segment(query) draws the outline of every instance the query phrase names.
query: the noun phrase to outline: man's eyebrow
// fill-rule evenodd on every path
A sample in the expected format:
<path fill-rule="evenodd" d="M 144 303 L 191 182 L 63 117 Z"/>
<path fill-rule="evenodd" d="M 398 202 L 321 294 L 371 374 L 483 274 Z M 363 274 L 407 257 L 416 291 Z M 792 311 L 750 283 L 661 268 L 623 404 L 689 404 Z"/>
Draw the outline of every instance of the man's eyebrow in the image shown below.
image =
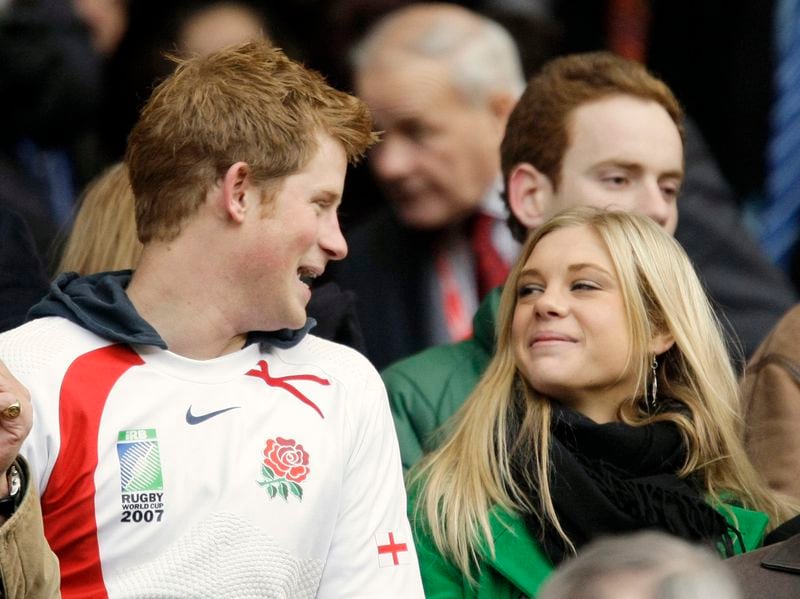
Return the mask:
<path fill-rule="evenodd" d="M 640 172 L 644 169 L 641 163 L 614 159 L 611 159 L 598 163 L 594 167 L 595 169 L 609 167 L 621 168 L 631 172 Z M 659 178 L 674 178 L 682 180 L 684 176 L 684 172 L 682 168 L 679 170 L 673 170 L 660 173 Z"/>
<path fill-rule="evenodd" d="M 339 193 L 331 191 L 327 189 L 320 189 L 315 192 L 315 196 L 324 196 L 324 198 L 330 201 L 337 201 L 341 199 L 341 195 Z"/>
<path fill-rule="evenodd" d="M 682 181 L 685 175 L 684 170 L 680 170 L 676 171 L 668 171 L 661 174 L 660 178 L 674 178 Z"/>
<path fill-rule="evenodd" d="M 609 159 L 595 164 L 593 168 L 601 168 L 610 167 L 621 168 L 630 171 L 639 171 L 643 170 L 643 166 L 637 162 L 614 159 Z"/>

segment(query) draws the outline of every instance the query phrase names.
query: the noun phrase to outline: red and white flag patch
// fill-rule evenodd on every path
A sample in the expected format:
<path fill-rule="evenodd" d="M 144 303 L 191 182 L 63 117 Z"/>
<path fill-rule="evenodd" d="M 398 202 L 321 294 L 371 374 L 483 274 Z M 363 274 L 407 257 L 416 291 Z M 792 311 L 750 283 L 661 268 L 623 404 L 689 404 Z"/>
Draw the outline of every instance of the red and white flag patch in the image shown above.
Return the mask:
<path fill-rule="evenodd" d="M 412 563 L 412 559 L 409 544 L 410 541 L 397 537 L 394 532 L 384 532 L 375 534 L 379 564 L 381 568 L 408 564 Z"/>

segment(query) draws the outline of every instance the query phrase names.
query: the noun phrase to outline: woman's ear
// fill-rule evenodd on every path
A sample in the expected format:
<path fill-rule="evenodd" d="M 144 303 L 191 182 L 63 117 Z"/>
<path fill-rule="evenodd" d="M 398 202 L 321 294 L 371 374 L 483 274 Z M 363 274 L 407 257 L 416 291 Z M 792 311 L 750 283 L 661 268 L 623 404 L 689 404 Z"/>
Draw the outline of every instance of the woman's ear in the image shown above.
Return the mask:
<path fill-rule="evenodd" d="M 659 356 L 669 350 L 674 344 L 674 337 L 668 332 L 659 332 L 652 338 L 648 348 L 650 353 Z"/>

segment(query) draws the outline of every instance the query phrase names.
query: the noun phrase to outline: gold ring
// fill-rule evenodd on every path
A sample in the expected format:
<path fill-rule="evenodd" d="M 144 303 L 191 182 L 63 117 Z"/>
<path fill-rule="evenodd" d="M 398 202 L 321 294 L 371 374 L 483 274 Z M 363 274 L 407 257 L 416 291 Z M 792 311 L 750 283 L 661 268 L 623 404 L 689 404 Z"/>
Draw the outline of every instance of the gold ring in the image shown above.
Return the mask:
<path fill-rule="evenodd" d="M 0 412 L 3 418 L 8 419 L 16 419 L 20 415 L 21 411 L 21 406 L 19 401 L 15 401 L 15 402 L 8 406 Z"/>

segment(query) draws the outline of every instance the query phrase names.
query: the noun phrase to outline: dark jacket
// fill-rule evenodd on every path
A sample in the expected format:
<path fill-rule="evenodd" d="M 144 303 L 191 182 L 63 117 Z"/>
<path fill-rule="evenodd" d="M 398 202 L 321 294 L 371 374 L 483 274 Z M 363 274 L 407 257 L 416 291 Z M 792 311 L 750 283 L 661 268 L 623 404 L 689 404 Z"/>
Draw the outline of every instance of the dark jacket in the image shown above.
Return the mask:
<path fill-rule="evenodd" d="M 346 290 L 352 290 L 356 297 L 356 313 L 364 334 L 368 358 L 379 369 L 402 357 L 431 346 L 425 324 L 428 301 L 426 285 L 426 274 L 432 267 L 432 235 L 409 229 L 400 225 L 388 210 L 347 234 L 349 253 L 346 260 L 328 265 L 329 277 Z"/>
<path fill-rule="evenodd" d="M 717 166 L 697 130 L 687 123 L 685 139 L 685 162 L 686 174 L 678 204 L 679 222 L 675 236 L 691 260 L 726 331 L 728 343 L 740 371 L 745 362 L 737 362 L 740 357 L 746 359 L 753 354 L 758 346 L 781 317 L 797 300 L 795 292 L 785 275 L 768 260 L 742 223 L 742 215 L 735 205 L 732 191 L 721 175 Z"/>
<path fill-rule="evenodd" d="M 23 219 L 15 213 L 0 206 L 0 332 L 9 330 L 23 323 L 28 310 L 44 296 L 48 288 L 48 280 L 35 248 L 29 231 Z"/>
<path fill-rule="evenodd" d="M 787 540 L 752 552 L 730 558 L 727 562 L 739 581 L 744 599 L 795 599 L 800 596 L 800 534 L 797 534 Z"/>

